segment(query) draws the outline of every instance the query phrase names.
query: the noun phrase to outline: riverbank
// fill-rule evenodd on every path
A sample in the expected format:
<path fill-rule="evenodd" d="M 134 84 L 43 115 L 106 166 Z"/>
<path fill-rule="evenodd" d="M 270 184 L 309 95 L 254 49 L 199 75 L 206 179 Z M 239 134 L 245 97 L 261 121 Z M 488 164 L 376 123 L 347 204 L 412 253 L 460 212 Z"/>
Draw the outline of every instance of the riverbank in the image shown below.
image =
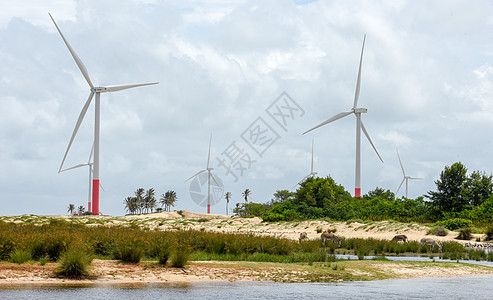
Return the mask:
<path fill-rule="evenodd" d="M 357 260 L 339 261 L 330 263 L 292 264 L 257 262 L 245 262 L 201 261 L 191 262 L 184 268 L 177 268 L 163 267 L 154 262 L 141 262 L 137 264 L 128 264 L 110 260 L 102 260 L 94 259 L 91 265 L 89 277 L 76 280 L 56 276 L 55 273 L 58 263 L 48 263 L 42 267 L 39 263 L 14 264 L 10 263 L 0 263 L 0 285 L 45 284 L 91 284 L 110 283 L 114 284 L 137 283 L 228 282 L 246 281 L 251 282 L 259 281 L 282 282 L 325 282 L 362 281 L 403 278 L 459 276 L 493 274 L 493 267 L 452 262 L 395 262 L 375 260 Z"/>

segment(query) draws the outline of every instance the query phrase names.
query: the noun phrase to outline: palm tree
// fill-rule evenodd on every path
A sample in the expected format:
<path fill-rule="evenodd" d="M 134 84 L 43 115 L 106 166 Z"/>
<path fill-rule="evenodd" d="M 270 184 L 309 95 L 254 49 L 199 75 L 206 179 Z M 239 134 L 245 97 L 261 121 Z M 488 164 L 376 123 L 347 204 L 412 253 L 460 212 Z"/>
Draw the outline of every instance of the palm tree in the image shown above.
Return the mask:
<path fill-rule="evenodd" d="M 85 207 L 83 206 L 79 206 L 77 210 L 78 215 L 81 215 L 85 213 Z"/>
<path fill-rule="evenodd" d="M 145 207 L 144 196 L 144 192 L 145 192 L 144 188 L 138 188 L 135 193 L 135 196 L 139 212 L 142 213 Z"/>
<path fill-rule="evenodd" d="M 131 214 L 135 214 L 138 209 L 137 198 L 135 197 L 126 197 L 124 201 L 126 211 Z"/>
<path fill-rule="evenodd" d="M 156 205 L 156 203 L 155 192 L 153 188 L 151 188 L 147 190 L 145 195 L 144 200 L 146 210 L 150 210 L 151 212 L 155 209 Z"/>
<path fill-rule="evenodd" d="M 72 216 L 75 210 L 75 205 L 73 204 L 69 204 L 68 209 L 67 213 L 68 211 Z"/>
<path fill-rule="evenodd" d="M 248 202 L 248 198 L 251 194 L 251 191 L 248 189 L 246 189 L 242 194 L 245 200 L 245 202 Z"/>
<path fill-rule="evenodd" d="M 226 215 L 228 215 L 228 209 L 230 200 L 232 195 L 231 192 L 226 192 L 225 196 L 226 202 Z"/>
<path fill-rule="evenodd" d="M 172 190 L 168 190 L 165 194 L 162 194 L 160 200 L 161 204 L 165 206 L 165 211 L 170 211 L 171 206 L 174 206 L 176 201 L 177 201 L 177 197 L 176 192 Z"/>

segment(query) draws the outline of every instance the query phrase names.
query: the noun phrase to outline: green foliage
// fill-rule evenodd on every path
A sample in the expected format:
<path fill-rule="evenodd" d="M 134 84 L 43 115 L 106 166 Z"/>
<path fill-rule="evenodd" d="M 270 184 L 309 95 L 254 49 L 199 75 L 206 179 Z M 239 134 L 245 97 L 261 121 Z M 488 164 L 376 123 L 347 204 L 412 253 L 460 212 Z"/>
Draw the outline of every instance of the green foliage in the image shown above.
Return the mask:
<path fill-rule="evenodd" d="M 192 251 L 192 247 L 189 245 L 185 243 L 179 243 L 174 249 L 173 254 L 171 257 L 171 266 L 177 268 L 182 268 L 185 266 L 189 259 Z"/>
<path fill-rule="evenodd" d="M 439 236 L 446 236 L 448 235 L 448 231 L 444 227 L 440 226 L 434 229 L 434 235 Z"/>
<path fill-rule="evenodd" d="M 472 237 L 472 229 L 469 227 L 466 227 L 459 229 L 459 233 L 457 237 L 456 238 L 460 240 L 470 240 Z"/>
<path fill-rule="evenodd" d="M 10 255 L 10 261 L 13 263 L 22 264 L 31 260 L 32 259 L 31 255 L 29 251 L 24 249 L 15 249 Z"/>
<path fill-rule="evenodd" d="M 134 241 L 133 243 L 128 241 L 120 241 L 116 246 L 113 251 L 113 255 L 114 259 L 120 260 L 120 261 L 128 263 L 139 263 L 143 256 L 144 250 L 141 241 Z"/>
<path fill-rule="evenodd" d="M 437 225 L 442 226 L 448 229 L 453 231 L 458 229 L 466 227 L 470 227 L 472 225 L 472 221 L 470 220 L 459 218 L 455 218 L 453 219 L 448 219 L 443 221 L 437 222 Z"/>
<path fill-rule="evenodd" d="M 493 224 L 489 224 L 491 225 L 488 225 L 485 232 L 486 236 L 485 239 L 486 241 L 490 241 L 493 240 Z"/>
<path fill-rule="evenodd" d="M 71 278 L 80 278 L 88 275 L 88 269 L 91 262 L 90 256 L 81 248 L 72 248 L 63 253 L 60 260 L 60 265 L 57 271 L 57 274 Z"/>

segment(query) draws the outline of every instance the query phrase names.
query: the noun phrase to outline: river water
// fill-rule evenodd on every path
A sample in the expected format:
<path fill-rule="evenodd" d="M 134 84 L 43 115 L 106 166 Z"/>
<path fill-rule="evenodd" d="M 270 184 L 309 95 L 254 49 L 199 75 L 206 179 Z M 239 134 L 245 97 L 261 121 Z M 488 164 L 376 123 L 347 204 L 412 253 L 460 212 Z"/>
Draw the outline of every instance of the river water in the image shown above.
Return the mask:
<path fill-rule="evenodd" d="M 352 299 L 480 299 L 493 299 L 493 275 L 483 275 L 479 276 L 445 277 L 382 280 L 378 281 L 329 283 L 279 283 L 257 282 L 213 283 L 172 284 L 137 284 L 125 285 L 103 284 L 66 286 L 28 285 L 23 285 L 0 288 L 0 299 L 30 299 L 137 299 L 141 300 L 152 299 L 257 299 Z"/>

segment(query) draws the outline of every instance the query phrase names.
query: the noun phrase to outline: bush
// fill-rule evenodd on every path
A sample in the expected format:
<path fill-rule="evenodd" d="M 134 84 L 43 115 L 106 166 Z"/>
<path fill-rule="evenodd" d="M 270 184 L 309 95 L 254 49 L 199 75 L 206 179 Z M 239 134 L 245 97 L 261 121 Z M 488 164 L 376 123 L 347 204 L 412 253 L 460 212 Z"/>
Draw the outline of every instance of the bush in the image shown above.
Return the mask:
<path fill-rule="evenodd" d="M 493 225 L 489 225 L 486 229 L 485 235 L 486 234 L 485 240 L 489 241 L 492 240 L 493 240 Z"/>
<path fill-rule="evenodd" d="M 30 252 L 24 249 L 16 249 L 18 250 L 14 250 L 10 255 L 10 261 L 14 263 L 21 264 L 22 264 L 31 260 L 32 258 Z"/>
<path fill-rule="evenodd" d="M 172 267 L 179 268 L 181 268 L 185 266 L 189 259 L 191 252 L 192 248 L 187 244 L 179 244 L 175 249 L 175 250 L 171 258 L 171 263 Z"/>
<path fill-rule="evenodd" d="M 13 240 L 9 238 L 5 238 L 0 236 L 0 260 L 5 260 L 9 258 L 14 248 L 14 242 Z"/>
<path fill-rule="evenodd" d="M 74 248 L 68 250 L 62 254 L 60 261 L 60 265 L 56 273 L 60 275 L 72 278 L 80 278 L 88 275 L 88 268 L 91 262 L 91 258 L 86 252 L 79 248 Z"/>
<path fill-rule="evenodd" d="M 128 263 L 139 263 L 142 258 L 144 253 L 143 248 L 140 244 L 136 244 L 120 243 L 120 244 L 116 246 L 113 252 L 113 255 L 114 259 L 120 260 L 120 261 Z"/>
<path fill-rule="evenodd" d="M 462 228 L 468 227 L 472 225 L 472 221 L 467 219 L 457 218 L 453 218 L 455 219 L 450 219 L 439 222 L 437 222 L 437 224 L 443 226 L 448 229 L 451 230 L 456 230 Z"/>
<path fill-rule="evenodd" d="M 440 226 L 436 228 L 435 227 L 434 234 L 434 235 L 439 236 L 447 236 L 448 232 L 444 227 Z"/>
<path fill-rule="evenodd" d="M 470 240 L 472 237 L 472 231 L 470 227 L 467 227 L 459 229 L 459 233 L 456 239 L 463 240 Z"/>

